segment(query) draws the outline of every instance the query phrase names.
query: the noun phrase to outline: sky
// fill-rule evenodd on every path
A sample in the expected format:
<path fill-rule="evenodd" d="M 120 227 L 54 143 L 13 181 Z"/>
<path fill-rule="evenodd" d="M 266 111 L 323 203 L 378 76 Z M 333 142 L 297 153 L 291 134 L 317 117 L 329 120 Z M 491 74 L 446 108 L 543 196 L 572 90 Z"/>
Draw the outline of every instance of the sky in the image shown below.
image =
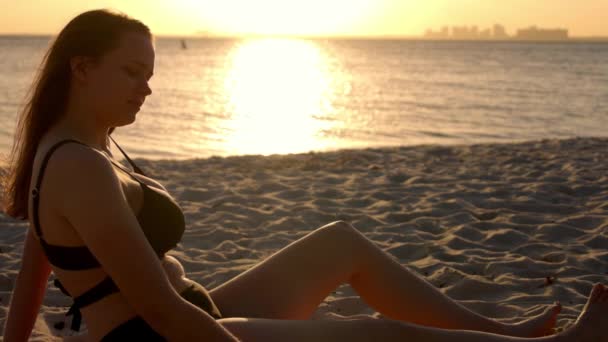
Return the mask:
<path fill-rule="evenodd" d="M 508 34 L 514 34 L 516 29 L 535 25 L 545 28 L 567 28 L 573 37 L 608 36 L 608 0 L 387 0 L 128 0 L 91 0 L 85 1 L 63 0 L 0 0 L 0 34 L 57 34 L 70 19 L 83 11 L 99 8 L 112 8 L 123 12 L 146 23 L 156 35 L 185 36 L 203 33 L 211 35 L 231 35 L 254 34 L 332 36 L 420 36 L 429 28 L 436 30 L 445 25 L 475 25 L 483 29 L 498 23 L 506 26 Z"/>

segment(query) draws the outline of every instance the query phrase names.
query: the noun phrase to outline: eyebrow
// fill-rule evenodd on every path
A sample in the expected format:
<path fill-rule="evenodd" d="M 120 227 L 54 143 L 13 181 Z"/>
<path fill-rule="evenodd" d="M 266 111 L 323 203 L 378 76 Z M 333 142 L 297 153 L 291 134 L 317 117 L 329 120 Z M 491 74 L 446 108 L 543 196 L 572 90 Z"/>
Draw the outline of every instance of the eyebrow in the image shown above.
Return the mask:
<path fill-rule="evenodd" d="M 135 60 L 131 60 L 131 62 L 140 66 L 147 70 L 148 70 L 152 69 L 145 63 Z M 149 76 L 147 77 L 151 77 L 155 74 L 153 72 L 149 72 Z"/>

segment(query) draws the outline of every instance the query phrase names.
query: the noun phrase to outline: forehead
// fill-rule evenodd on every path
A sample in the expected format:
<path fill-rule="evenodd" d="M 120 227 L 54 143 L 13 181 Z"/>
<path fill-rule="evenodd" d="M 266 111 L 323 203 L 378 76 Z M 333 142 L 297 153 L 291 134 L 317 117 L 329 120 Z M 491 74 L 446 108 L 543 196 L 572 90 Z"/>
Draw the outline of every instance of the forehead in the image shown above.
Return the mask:
<path fill-rule="evenodd" d="M 122 36 L 117 47 L 108 53 L 105 58 L 111 61 L 120 62 L 128 62 L 132 61 L 142 63 L 149 67 L 148 68 L 153 69 L 155 55 L 154 46 L 152 38 L 144 34 L 138 33 L 127 33 Z"/>

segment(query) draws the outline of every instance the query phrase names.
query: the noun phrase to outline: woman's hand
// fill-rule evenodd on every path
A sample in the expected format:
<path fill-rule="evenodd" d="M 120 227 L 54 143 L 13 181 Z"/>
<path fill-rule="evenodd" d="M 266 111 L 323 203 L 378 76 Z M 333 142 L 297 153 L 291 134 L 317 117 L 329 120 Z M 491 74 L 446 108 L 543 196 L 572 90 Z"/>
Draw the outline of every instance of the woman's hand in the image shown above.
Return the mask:
<path fill-rule="evenodd" d="M 185 271 L 183 267 L 176 258 L 168 255 L 165 255 L 161 261 L 161 264 L 173 288 L 180 294 L 189 287 L 192 282 L 193 281 L 185 277 Z"/>

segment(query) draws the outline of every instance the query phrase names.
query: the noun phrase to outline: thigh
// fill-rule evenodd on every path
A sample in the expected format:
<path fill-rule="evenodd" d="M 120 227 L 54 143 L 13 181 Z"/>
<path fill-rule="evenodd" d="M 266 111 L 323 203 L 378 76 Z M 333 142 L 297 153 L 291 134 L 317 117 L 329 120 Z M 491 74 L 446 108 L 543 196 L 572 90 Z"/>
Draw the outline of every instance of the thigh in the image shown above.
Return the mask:
<path fill-rule="evenodd" d="M 329 293 L 342 283 L 348 282 L 354 271 L 353 256 L 356 252 L 356 234 L 351 226 L 346 223 L 338 221 L 319 228 L 277 252 L 262 262 L 209 292 L 224 317 L 243 317 L 285 319 L 308 319 Z"/>
<path fill-rule="evenodd" d="M 401 322 L 382 319 L 330 320 L 285 320 L 254 318 L 228 318 L 217 320 L 220 324 L 242 341 L 265 341 L 269 342 L 276 341 L 304 342 L 315 341 L 321 342 L 326 341 L 347 341 L 351 342 L 403 340 L 406 336 L 411 334 L 411 328 Z"/>
<path fill-rule="evenodd" d="M 554 337 L 534 339 L 519 338 L 476 331 L 466 330 L 450 330 L 418 325 L 401 321 L 385 319 L 327 320 L 287 320 L 235 318 L 230 318 L 217 321 L 238 338 L 244 341 L 258 341 L 323 342 L 346 341 L 355 342 L 397 341 L 420 342 L 483 342 L 548 341 L 555 341 Z"/>

